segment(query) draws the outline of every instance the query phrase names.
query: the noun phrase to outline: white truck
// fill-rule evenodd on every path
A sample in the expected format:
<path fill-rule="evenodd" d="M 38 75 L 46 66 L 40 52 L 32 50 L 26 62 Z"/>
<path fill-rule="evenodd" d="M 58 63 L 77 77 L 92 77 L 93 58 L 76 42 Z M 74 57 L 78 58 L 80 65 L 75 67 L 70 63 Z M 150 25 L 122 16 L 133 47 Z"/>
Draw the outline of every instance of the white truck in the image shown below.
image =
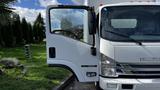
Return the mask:
<path fill-rule="evenodd" d="M 72 71 L 77 78 L 79 82 L 98 82 L 101 89 L 108 90 L 160 90 L 160 2 L 153 0 L 103 0 L 89 0 L 84 3 L 86 5 L 52 5 L 48 6 L 47 11 L 46 25 L 47 55 L 47 62 L 49 66 L 54 66 L 63 67 L 68 69 Z"/>

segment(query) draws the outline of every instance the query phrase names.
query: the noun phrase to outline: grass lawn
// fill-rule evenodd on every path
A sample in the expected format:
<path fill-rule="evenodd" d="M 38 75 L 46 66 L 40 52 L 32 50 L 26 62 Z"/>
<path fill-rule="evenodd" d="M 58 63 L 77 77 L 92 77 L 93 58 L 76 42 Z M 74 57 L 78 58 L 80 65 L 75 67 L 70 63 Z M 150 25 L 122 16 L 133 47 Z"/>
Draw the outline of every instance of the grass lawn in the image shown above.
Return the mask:
<path fill-rule="evenodd" d="M 0 58 L 7 57 L 14 57 L 19 59 L 21 63 L 25 65 L 27 68 L 28 69 L 26 75 L 22 77 L 20 71 L 16 69 L 6 70 L 4 74 L 0 76 L 0 90 L 52 90 L 52 88 L 59 84 L 61 80 L 62 80 L 69 75 L 69 71 L 59 68 L 48 67 L 46 63 L 46 51 L 45 44 L 37 45 L 38 44 L 34 44 L 31 46 L 32 54 L 32 61 L 30 60 L 26 60 L 24 54 L 24 47 L 10 48 L 0 48 Z"/>

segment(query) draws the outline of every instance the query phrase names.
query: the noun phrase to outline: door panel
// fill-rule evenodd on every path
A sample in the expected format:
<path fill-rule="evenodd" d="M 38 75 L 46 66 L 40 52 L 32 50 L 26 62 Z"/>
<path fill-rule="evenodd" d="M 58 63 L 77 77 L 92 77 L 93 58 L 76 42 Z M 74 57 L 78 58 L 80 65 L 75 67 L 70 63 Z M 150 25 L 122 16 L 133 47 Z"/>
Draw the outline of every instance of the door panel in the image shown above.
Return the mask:
<path fill-rule="evenodd" d="M 47 14 L 48 12 L 49 16 L 47 20 L 47 29 L 46 33 L 47 41 L 47 63 L 50 64 L 56 64 L 65 65 L 69 67 L 74 71 L 78 78 L 80 82 L 87 82 L 98 81 L 99 70 L 98 65 L 98 61 L 99 63 L 97 56 L 95 56 L 91 55 L 91 48 L 92 46 L 90 41 L 92 41 L 89 34 L 88 21 L 89 23 L 88 17 L 88 13 L 91 9 L 89 7 L 83 6 L 49 6 Z M 56 52 L 52 53 L 56 55 L 52 55 L 49 53 L 52 51 L 54 51 Z M 54 48 L 53 50 L 48 50 L 51 48 Z M 51 56 L 56 56 L 54 57 L 49 57 Z"/>

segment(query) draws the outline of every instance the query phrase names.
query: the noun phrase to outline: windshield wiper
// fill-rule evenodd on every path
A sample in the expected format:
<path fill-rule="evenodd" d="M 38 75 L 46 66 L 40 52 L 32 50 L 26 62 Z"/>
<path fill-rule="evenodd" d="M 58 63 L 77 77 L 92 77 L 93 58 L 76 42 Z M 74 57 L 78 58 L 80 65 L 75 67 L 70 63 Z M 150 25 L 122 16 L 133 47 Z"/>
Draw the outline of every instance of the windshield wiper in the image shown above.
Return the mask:
<path fill-rule="evenodd" d="M 142 45 L 142 42 L 136 40 L 129 37 L 129 36 L 119 33 L 112 31 L 105 31 L 107 32 L 118 35 L 119 36 L 121 36 L 127 38 L 136 43 L 139 45 Z"/>

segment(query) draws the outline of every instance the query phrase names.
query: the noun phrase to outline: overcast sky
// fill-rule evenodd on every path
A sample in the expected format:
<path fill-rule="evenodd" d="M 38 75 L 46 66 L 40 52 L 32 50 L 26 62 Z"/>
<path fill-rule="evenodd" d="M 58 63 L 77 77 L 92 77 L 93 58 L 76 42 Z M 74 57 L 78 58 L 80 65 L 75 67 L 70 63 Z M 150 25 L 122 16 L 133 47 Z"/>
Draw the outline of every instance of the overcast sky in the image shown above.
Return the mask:
<path fill-rule="evenodd" d="M 34 22 L 38 14 L 39 14 L 40 12 L 45 20 L 45 8 L 49 5 L 65 4 L 82 4 L 83 2 L 83 0 L 18 0 L 18 2 L 11 6 L 16 9 L 15 12 L 19 14 L 21 18 L 25 17 L 27 21 L 32 23 L 33 22 Z"/>

